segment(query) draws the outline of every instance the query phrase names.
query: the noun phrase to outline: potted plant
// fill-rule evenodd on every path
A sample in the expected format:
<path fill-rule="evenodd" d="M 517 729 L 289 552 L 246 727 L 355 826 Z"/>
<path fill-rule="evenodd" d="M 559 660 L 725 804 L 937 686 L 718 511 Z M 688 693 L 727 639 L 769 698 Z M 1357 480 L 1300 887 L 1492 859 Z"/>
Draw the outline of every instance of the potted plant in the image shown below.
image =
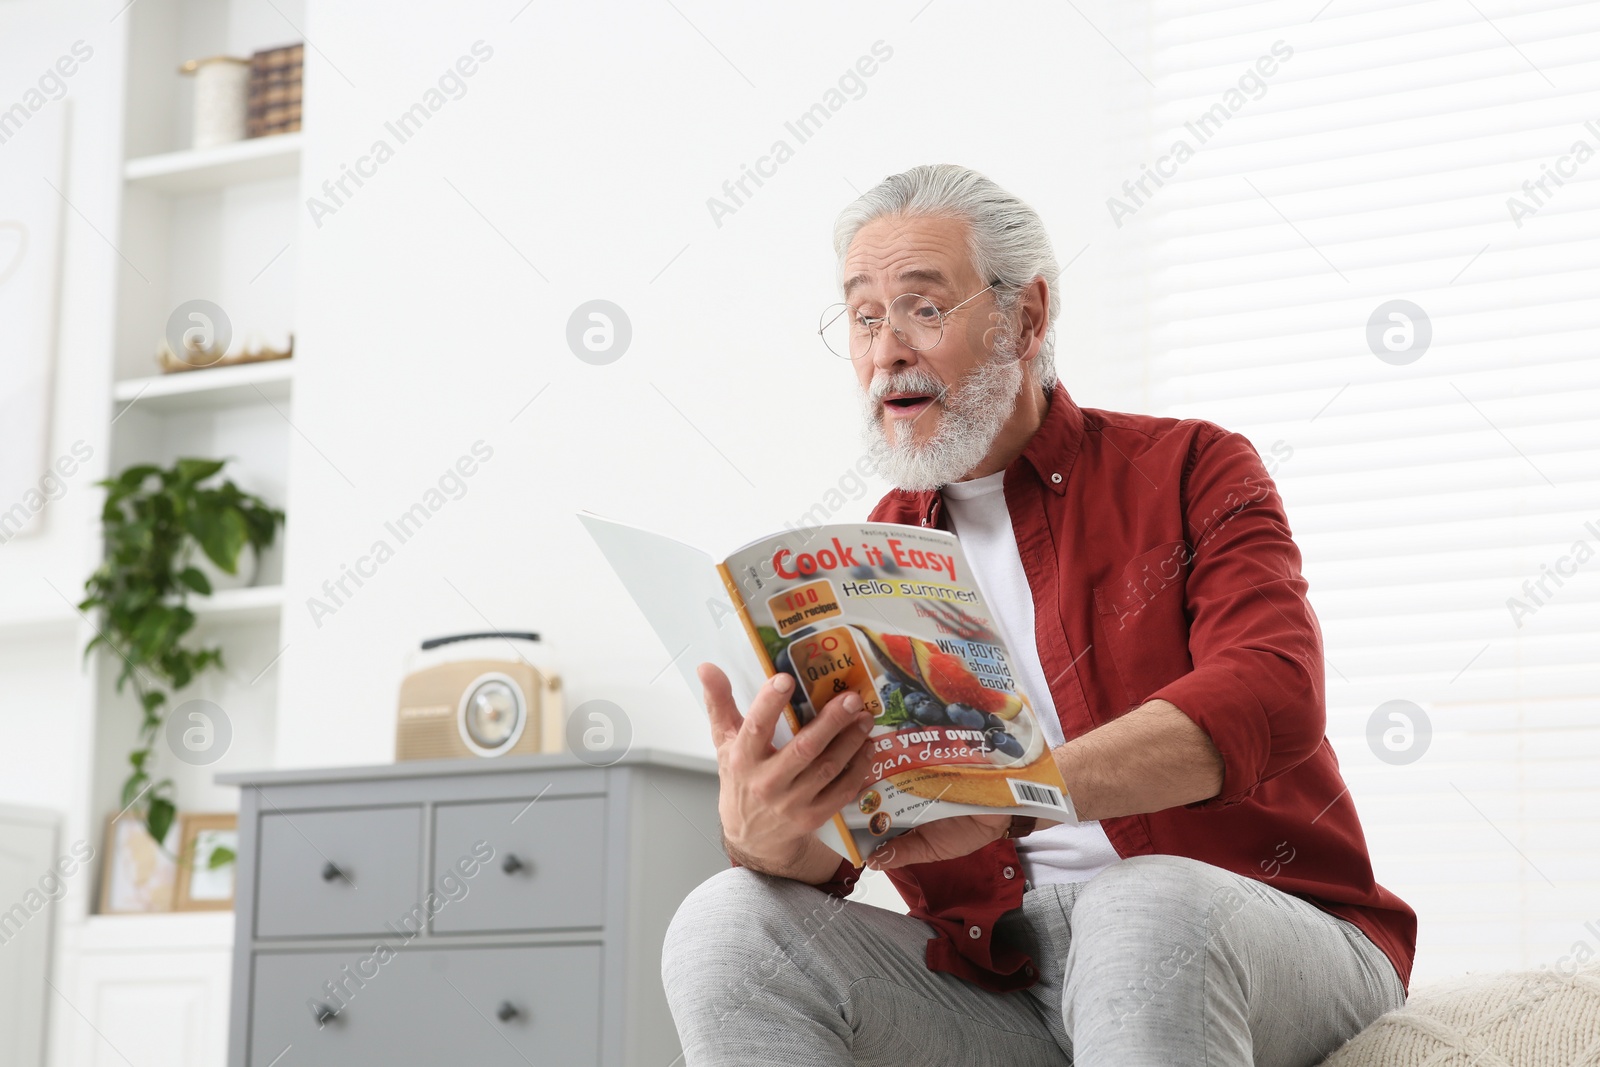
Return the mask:
<path fill-rule="evenodd" d="M 180 457 L 171 467 L 138 464 L 97 483 L 108 491 L 102 508 L 105 560 L 84 584 L 88 595 L 78 606 L 79 610 L 101 609 L 97 633 L 84 648 L 85 657 L 97 646 L 106 645 L 121 663 L 114 687 L 119 694 L 131 682 L 142 713 L 137 745 L 128 755 L 131 770 L 121 793 L 124 808 L 140 803 L 147 829 L 156 843 L 163 843 L 177 813 L 172 779 L 154 780 L 153 752 L 162 729 L 169 696 L 190 684 L 207 669 L 224 665 L 221 647 L 190 648 L 182 641 L 197 619 L 186 603 L 189 594 L 210 595 L 213 585 L 192 558 L 196 547 L 222 572 L 236 575 L 241 553 L 247 546 L 257 555 L 273 543 L 285 514 L 226 479 L 210 485 L 228 461 Z"/>

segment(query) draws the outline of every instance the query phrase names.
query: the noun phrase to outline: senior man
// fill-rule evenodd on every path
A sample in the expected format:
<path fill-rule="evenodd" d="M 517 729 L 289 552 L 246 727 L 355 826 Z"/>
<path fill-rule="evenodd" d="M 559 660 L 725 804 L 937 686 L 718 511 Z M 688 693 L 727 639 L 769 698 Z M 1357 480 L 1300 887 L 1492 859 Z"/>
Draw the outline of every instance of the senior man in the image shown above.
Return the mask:
<path fill-rule="evenodd" d="M 781 750 L 770 742 L 793 682 L 778 674 L 741 714 L 718 667 L 700 665 L 720 774 L 720 817 L 731 867 L 701 884 L 679 907 L 664 943 L 663 978 L 688 1067 L 723 1065 L 1065 1066 L 1315 1065 L 1380 1014 L 1403 1004 L 1415 946 L 1415 913 L 1374 880 L 1358 816 L 1326 737 L 1321 637 L 1280 497 L 1250 441 L 1213 423 L 1080 408 L 1055 377 L 1051 329 L 1059 311 L 1058 266 L 1038 214 L 973 170 L 938 164 L 888 178 L 845 209 L 835 229 L 845 304 L 824 314 L 822 339 L 855 368 L 870 447 L 894 486 L 870 519 L 954 529 L 1041 719 L 1080 821 L 1039 829 L 1004 815 L 955 817 L 921 826 L 879 847 L 866 864 L 885 871 L 911 910 L 905 915 L 847 899 L 861 870 L 822 845 L 814 831 L 868 783 L 867 715 L 855 693 L 836 697 Z"/>

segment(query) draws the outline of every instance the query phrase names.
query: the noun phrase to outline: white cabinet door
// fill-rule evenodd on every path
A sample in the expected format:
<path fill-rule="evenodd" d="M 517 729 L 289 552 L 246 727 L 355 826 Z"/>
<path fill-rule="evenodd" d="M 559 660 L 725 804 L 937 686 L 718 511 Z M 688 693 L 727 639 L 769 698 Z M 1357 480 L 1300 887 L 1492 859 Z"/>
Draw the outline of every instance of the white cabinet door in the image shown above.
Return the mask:
<path fill-rule="evenodd" d="M 56 1041 L 51 1058 L 52 1067 L 146 1067 L 225 1067 L 231 973 L 232 915 L 224 912 L 130 916 L 92 916 L 83 926 L 70 931 L 65 973 L 51 997 Z"/>
<path fill-rule="evenodd" d="M 3 806 L 0 810 L 0 1067 L 42 1067 L 47 985 L 52 928 L 56 918 L 56 902 L 66 887 L 55 868 L 58 833 L 55 815 Z"/>

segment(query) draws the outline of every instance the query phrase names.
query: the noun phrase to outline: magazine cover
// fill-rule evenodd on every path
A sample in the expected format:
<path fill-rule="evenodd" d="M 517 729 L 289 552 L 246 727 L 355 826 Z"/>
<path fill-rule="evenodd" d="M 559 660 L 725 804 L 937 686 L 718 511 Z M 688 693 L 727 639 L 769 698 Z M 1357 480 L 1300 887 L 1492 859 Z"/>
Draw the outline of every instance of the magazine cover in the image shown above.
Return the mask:
<path fill-rule="evenodd" d="M 836 818 L 855 863 L 883 842 L 923 822 L 956 815 L 1010 811 L 1053 823 L 1074 819 L 1061 778 L 1029 697 L 1018 686 L 1007 651 L 962 553 L 958 537 L 945 531 L 880 522 L 796 529 L 755 542 L 734 553 L 718 567 L 766 675 L 785 670 L 796 678 L 797 690 L 786 715 L 791 735 L 839 693 L 855 689 L 878 720 L 869 737 L 874 783 Z"/>

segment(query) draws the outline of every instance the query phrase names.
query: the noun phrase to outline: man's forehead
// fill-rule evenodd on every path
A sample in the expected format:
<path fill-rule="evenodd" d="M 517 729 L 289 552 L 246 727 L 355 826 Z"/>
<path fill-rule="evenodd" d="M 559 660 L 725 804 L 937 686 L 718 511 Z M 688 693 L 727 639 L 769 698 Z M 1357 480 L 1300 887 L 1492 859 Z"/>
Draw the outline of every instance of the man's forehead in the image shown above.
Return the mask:
<path fill-rule="evenodd" d="M 862 227 L 850 244 L 844 263 L 843 284 L 846 297 L 854 290 L 875 283 L 919 284 L 925 287 L 953 288 L 961 278 L 972 273 L 965 236 L 966 222 L 954 219 L 900 219 L 880 218 Z"/>
<path fill-rule="evenodd" d="M 909 266 L 904 269 L 885 272 L 864 270 L 848 274 L 844 282 L 844 294 L 848 297 L 854 291 L 870 285 L 875 281 L 891 280 L 902 285 L 919 285 L 924 288 L 943 289 L 952 289 L 955 282 L 943 271 L 933 266 Z"/>

